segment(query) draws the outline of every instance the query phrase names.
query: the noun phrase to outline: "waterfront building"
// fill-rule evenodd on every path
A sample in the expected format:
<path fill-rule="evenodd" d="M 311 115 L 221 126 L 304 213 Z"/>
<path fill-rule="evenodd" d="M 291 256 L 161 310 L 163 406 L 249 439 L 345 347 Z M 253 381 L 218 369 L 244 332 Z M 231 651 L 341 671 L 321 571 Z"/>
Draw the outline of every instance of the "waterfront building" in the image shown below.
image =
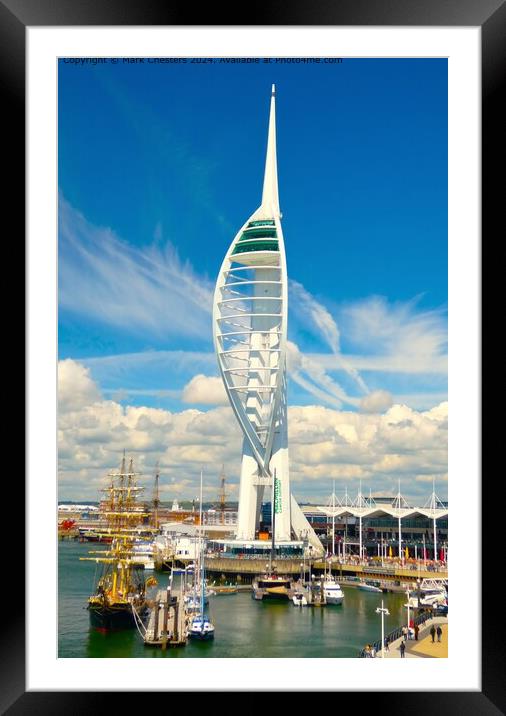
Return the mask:
<path fill-rule="evenodd" d="M 346 500 L 338 501 L 333 510 L 334 518 L 334 536 L 338 543 L 346 542 L 347 548 L 346 553 L 367 556 L 381 555 L 388 556 L 391 550 L 393 556 L 434 559 L 438 561 L 446 561 L 448 538 L 448 503 L 443 503 L 437 496 L 434 489 L 424 506 L 418 507 L 410 506 L 402 496 L 400 490 L 397 494 L 373 494 L 364 498 L 360 489 L 356 499 L 352 502 Z M 331 513 L 327 505 L 303 508 L 310 523 L 318 525 L 322 534 L 321 514 L 327 516 L 326 533 L 330 532 L 328 517 Z M 331 542 L 329 551 L 333 551 Z"/>
<path fill-rule="evenodd" d="M 276 145 L 275 94 L 274 85 L 272 89 L 264 179 L 261 204 L 239 229 L 226 254 L 219 272 L 214 295 L 213 314 L 213 337 L 219 368 L 226 392 L 244 436 L 243 442 L 236 540 L 253 545 L 259 538 L 262 501 L 266 492 L 274 505 L 275 525 L 275 542 L 281 548 L 293 541 L 301 543 L 304 537 L 318 553 L 323 551 L 321 543 L 291 493 L 290 485 L 287 422 L 287 383 L 286 374 L 287 306 L 288 282 L 278 189 Z"/>

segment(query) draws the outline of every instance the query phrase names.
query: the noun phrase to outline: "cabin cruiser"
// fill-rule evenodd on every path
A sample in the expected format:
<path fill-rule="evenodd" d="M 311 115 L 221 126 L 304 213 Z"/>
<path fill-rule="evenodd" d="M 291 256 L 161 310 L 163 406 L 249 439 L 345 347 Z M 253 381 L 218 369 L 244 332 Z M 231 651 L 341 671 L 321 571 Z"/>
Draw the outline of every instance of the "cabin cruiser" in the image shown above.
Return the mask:
<path fill-rule="evenodd" d="M 408 603 L 411 609 L 420 607 L 425 608 L 448 606 L 447 580 L 423 579 L 420 585 L 419 592 L 416 590 L 411 591 Z"/>
<path fill-rule="evenodd" d="M 341 605 L 344 599 L 344 594 L 341 589 L 340 585 L 332 579 L 328 579 L 323 582 L 323 587 L 324 599 L 327 604 L 336 605 Z"/>
<path fill-rule="evenodd" d="M 135 542 L 132 547 L 133 559 L 138 564 L 142 564 L 145 570 L 155 570 L 154 547 L 154 542 L 147 543 L 145 542 Z"/>
<path fill-rule="evenodd" d="M 271 600 L 275 599 L 280 600 L 289 600 L 292 595 L 292 581 L 290 577 L 282 576 L 273 573 L 257 576 L 253 582 L 253 591 L 252 595 L 255 600 Z"/>
<path fill-rule="evenodd" d="M 429 607 L 448 606 L 448 600 L 446 591 L 443 589 L 432 589 L 425 591 L 420 591 L 420 599 L 418 599 L 416 593 L 410 597 L 407 604 L 412 608 L 422 607 L 425 608 Z"/>
<path fill-rule="evenodd" d="M 358 589 L 363 590 L 361 591 L 380 593 L 384 590 L 372 583 L 368 582 L 362 582 L 358 584 Z"/>

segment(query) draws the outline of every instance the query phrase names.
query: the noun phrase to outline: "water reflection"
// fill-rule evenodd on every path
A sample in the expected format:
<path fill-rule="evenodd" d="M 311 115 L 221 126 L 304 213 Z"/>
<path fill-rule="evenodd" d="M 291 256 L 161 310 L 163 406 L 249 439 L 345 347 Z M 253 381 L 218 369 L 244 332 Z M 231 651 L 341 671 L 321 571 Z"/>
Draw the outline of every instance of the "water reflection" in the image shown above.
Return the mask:
<path fill-rule="evenodd" d="M 79 556 L 84 556 L 90 546 L 69 542 L 61 542 L 60 548 L 59 619 L 59 657 L 115 658 L 257 658 L 262 657 L 289 658 L 356 657 L 365 644 L 373 642 L 381 637 L 381 621 L 375 610 L 382 600 L 391 613 L 384 623 L 386 632 L 399 626 L 406 620 L 405 594 L 378 594 L 363 592 L 353 587 L 343 586 L 344 600 L 343 605 L 331 605 L 324 607 L 296 607 L 290 602 L 261 602 L 252 599 L 249 592 L 230 595 L 211 596 L 209 605 L 211 617 L 216 628 L 214 642 L 189 642 L 187 647 L 162 649 L 146 647 L 136 629 L 105 634 L 89 628 L 89 614 L 85 608 L 95 567 L 88 562 L 79 562 Z M 167 585 L 168 574 L 157 575 L 160 589 Z"/>

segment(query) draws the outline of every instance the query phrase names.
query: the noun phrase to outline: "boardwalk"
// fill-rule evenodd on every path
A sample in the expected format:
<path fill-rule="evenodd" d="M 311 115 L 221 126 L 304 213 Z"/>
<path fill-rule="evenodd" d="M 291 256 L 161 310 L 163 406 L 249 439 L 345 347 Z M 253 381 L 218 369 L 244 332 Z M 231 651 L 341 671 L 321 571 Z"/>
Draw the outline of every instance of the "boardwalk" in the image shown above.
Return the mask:
<path fill-rule="evenodd" d="M 448 654 L 448 619 L 445 617 L 436 617 L 427 621 L 421 630 L 417 641 L 412 639 L 405 642 L 406 645 L 405 658 L 447 658 Z M 389 650 L 385 652 L 385 658 L 400 658 L 400 645 L 403 638 L 399 638 L 389 645 Z M 436 643 L 432 644 L 432 640 L 430 634 L 430 629 L 433 624 L 437 628 L 438 624 L 441 625 L 443 631 L 442 642 L 438 644 L 436 635 Z M 380 652 L 376 656 L 381 657 Z"/>
<path fill-rule="evenodd" d="M 170 592 L 163 590 L 158 591 L 150 614 L 147 628 L 144 637 L 144 641 L 146 645 L 157 646 L 164 648 L 168 645 L 185 645 L 187 640 L 186 631 L 186 618 L 184 604 L 181 592 L 177 589 Z"/>

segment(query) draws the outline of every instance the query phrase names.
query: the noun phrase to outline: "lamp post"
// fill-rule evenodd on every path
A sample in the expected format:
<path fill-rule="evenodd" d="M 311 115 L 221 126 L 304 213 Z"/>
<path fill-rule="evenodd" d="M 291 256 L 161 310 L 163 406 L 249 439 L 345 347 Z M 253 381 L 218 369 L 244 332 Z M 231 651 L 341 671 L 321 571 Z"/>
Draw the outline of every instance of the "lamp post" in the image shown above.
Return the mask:
<path fill-rule="evenodd" d="M 384 642 L 384 619 L 385 615 L 389 615 L 390 613 L 387 608 L 384 608 L 384 603 L 382 599 L 381 603 L 381 607 L 376 608 L 376 613 L 380 613 L 381 614 L 382 636 L 382 647 L 381 649 L 382 657 L 383 659 L 385 655 Z"/>
<path fill-rule="evenodd" d="M 410 601 L 409 603 L 410 595 L 410 591 L 409 586 L 407 590 L 406 589 L 407 601 L 407 636 L 409 640 L 410 632 Z"/>

